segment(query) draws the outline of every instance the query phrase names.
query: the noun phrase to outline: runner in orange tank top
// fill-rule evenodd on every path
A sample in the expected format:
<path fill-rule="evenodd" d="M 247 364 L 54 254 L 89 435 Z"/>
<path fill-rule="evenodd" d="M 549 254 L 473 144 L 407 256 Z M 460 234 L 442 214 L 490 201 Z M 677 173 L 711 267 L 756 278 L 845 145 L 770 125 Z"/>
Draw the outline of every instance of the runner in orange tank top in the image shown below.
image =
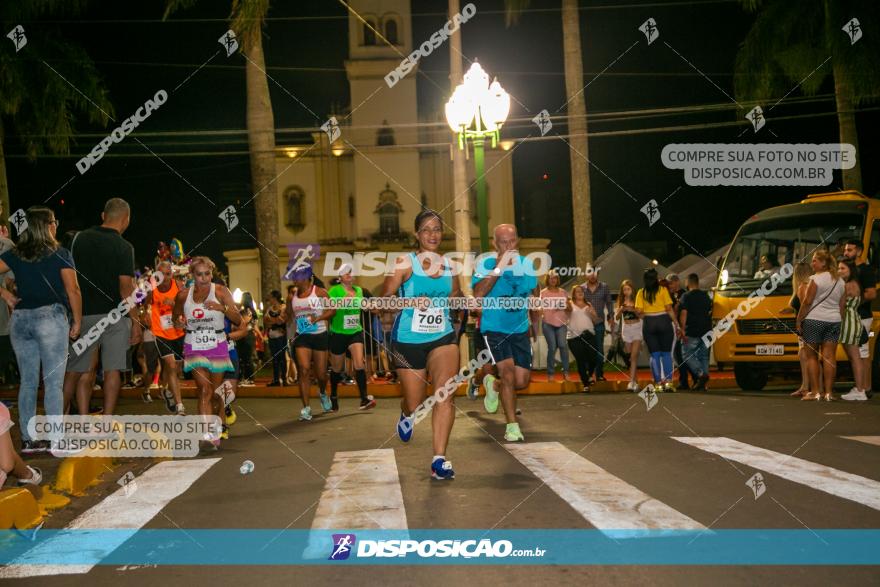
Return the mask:
<path fill-rule="evenodd" d="M 163 260 L 156 269 L 164 275 L 160 285 L 149 293 L 144 303 L 149 309 L 149 320 L 150 328 L 155 337 L 155 342 L 145 344 L 155 344 L 162 361 L 162 376 L 166 385 L 162 392 L 168 410 L 179 415 L 185 415 L 185 410 L 181 395 L 179 378 L 177 372 L 177 362 L 183 360 L 183 344 L 185 332 L 173 323 L 172 314 L 176 297 L 181 288 L 174 277 L 171 263 Z"/>

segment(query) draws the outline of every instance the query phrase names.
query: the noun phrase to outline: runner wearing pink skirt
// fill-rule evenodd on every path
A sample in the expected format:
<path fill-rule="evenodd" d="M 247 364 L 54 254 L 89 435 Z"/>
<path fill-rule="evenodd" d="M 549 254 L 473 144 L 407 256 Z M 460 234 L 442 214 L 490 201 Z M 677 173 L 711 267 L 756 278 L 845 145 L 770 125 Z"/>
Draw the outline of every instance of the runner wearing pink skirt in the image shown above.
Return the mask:
<path fill-rule="evenodd" d="M 206 257 L 195 257 L 189 267 L 194 281 L 192 287 L 180 291 L 176 297 L 173 315 L 175 323 L 186 330 L 184 345 L 184 372 L 192 372 L 198 388 L 198 414 L 203 415 L 217 415 L 223 424 L 220 436 L 213 435 L 208 439 L 215 448 L 219 447 L 221 438 L 228 438 L 228 429 L 225 422 L 225 404 L 217 390 L 222 394 L 224 372 L 233 370 L 224 328 L 224 318 L 228 318 L 235 326 L 241 322 L 240 314 L 229 290 L 224 286 L 213 283 L 214 263 Z"/>

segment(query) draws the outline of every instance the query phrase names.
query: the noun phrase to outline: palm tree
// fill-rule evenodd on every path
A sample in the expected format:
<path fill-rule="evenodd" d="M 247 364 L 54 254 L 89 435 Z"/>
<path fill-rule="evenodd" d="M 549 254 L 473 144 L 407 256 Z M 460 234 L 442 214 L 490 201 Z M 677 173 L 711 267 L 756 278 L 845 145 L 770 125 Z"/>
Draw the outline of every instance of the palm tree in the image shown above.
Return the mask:
<path fill-rule="evenodd" d="M 878 52 L 877 35 L 867 33 L 854 44 L 842 29 L 853 17 L 857 17 L 865 31 L 877 31 L 879 23 L 874 0 L 852 0 L 845 2 L 833 0 L 803 0 L 795 5 L 785 0 L 739 0 L 744 9 L 757 15 L 737 55 L 735 91 L 738 100 L 756 102 L 787 94 L 797 87 L 805 94 L 812 95 L 818 92 L 830 75 L 833 81 L 839 127 L 840 142 L 852 144 L 858 152 L 858 137 L 855 119 L 856 106 L 880 95 L 880 75 L 875 62 Z M 862 191 L 861 173 L 857 158 L 856 167 L 842 171 L 844 188 Z M 761 106 L 767 114 L 769 104 Z"/>
<path fill-rule="evenodd" d="M 593 259 L 593 236 L 588 158 L 587 119 L 585 104 L 578 4 L 576 0 L 562 0 L 562 23 L 567 115 L 568 119 L 570 164 L 571 170 L 573 225 L 576 265 L 582 268 Z M 507 26 L 517 22 L 521 11 L 529 6 L 531 0 L 505 0 Z"/>
<path fill-rule="evenodd" d="M 32 27 L 28 23 L 47 16 L 77 16 L 83 11 L 85 3 L 45 0 L 0 3 L 0 24 L 4 36 L 17 25 L 25 23 L 26 44 L 16 53 L 11 44 L 0 49 L 0 207 L 0 219 L 5 224 L 10 212 L 10 197 L 5 164 L 5 141 L 8 136 L 16 136 L 30 162 L 45 153 L 68 155 L 74 131 L 74 120 L 85 119 L 90 123 L 105 126 L 114 113 L 107 89 L 93 62 L 83 48 L 63 38 L 56 30 L 46 26 Z"/>
<path fill-rule="evenodd" d="M 272 290 L 281 290 L 278 252 L 277 200 L 275 154 L 274 118 L 268 86 L 262 42 L 262 30 L 269 7 L 269 0 L 231 0 L 230 28 L 235 32 L 246 60 L 245 71 L 247 102 L 246 121 L 250 154 L 252 189 L 256 195 L 254 200 L 261 279 L 261 293 L 264 300 Z M 195 4 L 196 0 L 167 0 L 165 16 Z"/>

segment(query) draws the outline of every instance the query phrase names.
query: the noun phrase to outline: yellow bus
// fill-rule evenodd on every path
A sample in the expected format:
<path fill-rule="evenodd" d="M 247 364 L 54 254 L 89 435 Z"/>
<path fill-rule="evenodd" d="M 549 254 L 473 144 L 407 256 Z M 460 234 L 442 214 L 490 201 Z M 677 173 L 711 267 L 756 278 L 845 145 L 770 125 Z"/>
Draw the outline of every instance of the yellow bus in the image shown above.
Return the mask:
<path fill-rule="evenodd" d="M 802 260 L 808 263 L 813 252 L 820 247 L 828 248 L 835 255 L 842 254 L 843 244 L 850 239 L 860 239 L 864 244 L 863 258 L 876 270 L 880 264 L 880 201 L 850 190 L 808 195 L 802 202 L 766 209 L 752 216 L 742 225 L 723 260 L 714 294 L 713 323 L 727 317 L 753 292 L 761 288 L 771 274 L 788 263 L 795 265 Z M 744 390 L 761 390 L 772 375 L 797 373 L 799 369 L 797 338 L 795 332 L 795 314 L 787 309 L 792 291 L 791 279 L 780 280 L 773 279 L 776 288 L 744 314 L 740 312 L 728 331 L 716 339 L 712 347 L 715 359 L 721 368 L 733 367 L 737 385 Z M 873 389 L 880 389 L 880 366 L 873 351 L 880 319 L 880 299 L 875 299 L 872 305 L 874 320 L 869 343 L 871 347 Z M 846 369 L 848 365 L 843 349 L 838 347 L 838 364 Z"/>

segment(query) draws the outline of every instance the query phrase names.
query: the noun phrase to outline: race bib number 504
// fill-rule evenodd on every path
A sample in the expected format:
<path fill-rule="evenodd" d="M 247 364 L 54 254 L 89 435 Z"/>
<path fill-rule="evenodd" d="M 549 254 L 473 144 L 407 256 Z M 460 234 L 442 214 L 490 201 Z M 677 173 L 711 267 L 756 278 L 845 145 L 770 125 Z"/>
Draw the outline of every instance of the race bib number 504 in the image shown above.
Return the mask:
<path fill-rule="evenodd" d="M 218 344 L 217 333 L 212 331 L 204 331 L 200 332 L 194 332 L 192 340 L 192 349 L 198 351 L 211 350 L 217 347 Z"/>

